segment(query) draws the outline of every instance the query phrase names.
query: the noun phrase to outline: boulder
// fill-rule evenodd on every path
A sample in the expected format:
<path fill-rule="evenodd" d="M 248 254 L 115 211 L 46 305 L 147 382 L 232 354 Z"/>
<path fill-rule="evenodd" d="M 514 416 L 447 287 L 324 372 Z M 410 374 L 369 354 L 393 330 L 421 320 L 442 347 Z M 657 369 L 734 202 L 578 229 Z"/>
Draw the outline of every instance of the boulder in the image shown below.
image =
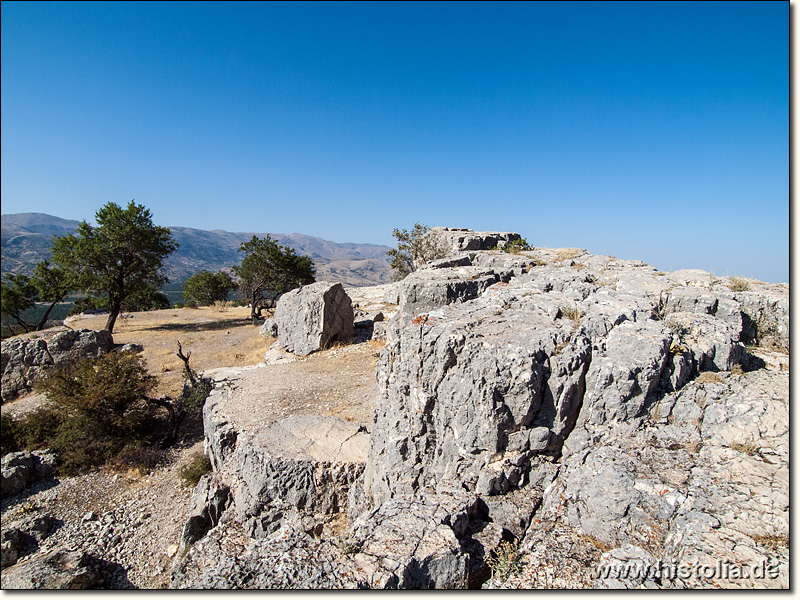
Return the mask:
<path fill-rule="evenodd" d="M 236 452 L 231 456 L 229 467 L 236 474 L 237 482 L 232 486 L 233 502 L 237 518 L 252 537 L 263 537 L 273 532 L 279 527 L 281 519 L 289 518 L 298 523 L 305 516 L 324 515 L 347 511 L 348 488 L 363 472 L 369 436 L 359 425 L 336 418 L 305 415 L 299 415 L 277 421 L 257 433 L 239 436 Z"/>
<path fill-rule="evenodd" d="M 58 548 L 41 555 L 37 555 L 27 560 L 18 563 L 3 570 L 2 577 L 2 588 L 7 589 L 86 589 L 94 587 L 100 581 L 101 575 L 95 563 L 89 555 L 78 550 L 71 550 L 63 548 Z"/>
<path fill-rule="evenodd" d="M 33 384 L 45 369 L 78 359 L 88 357 L 95 357 L 113 350 L 113 338 L 107 330 L 93 331 L 82 329 L 60 332 L 53 336 L 49 341 L 43 338 L 15 338 L 3 340 L 0 351 L 0 367 L 2 367 L 2 401 L 6 402 L 14 399 L 20 394 L 31 390 Z"/>
<path fill-rule="evenodd" d="M 57 463 L 56 455 L 50 450 L 30 451 L 8 453 L 2 459 L 2 499 L 17 494 L 37 482 L 53 475 Z"/>
<path fill-rule="evenodd" d="M 277 325 L 274 318 L 267 318 L 259 330 L 260 336 L 267 338 L 272 338 L 277 337 L 278 333 Z"/>
<path fill-rule="evenodd" d="M 291 291 L 283 295 L 278 301 L 274 317 L 278 330 L 278 339 L 280 346 L 299 356 L 305 356 L 315 351 L 324 349 L 334 342 L 348 342 L 353 336 L 353 310 L 351 300 L 340 283 L 333 284 L 326 282 L 318 282 Z"/>

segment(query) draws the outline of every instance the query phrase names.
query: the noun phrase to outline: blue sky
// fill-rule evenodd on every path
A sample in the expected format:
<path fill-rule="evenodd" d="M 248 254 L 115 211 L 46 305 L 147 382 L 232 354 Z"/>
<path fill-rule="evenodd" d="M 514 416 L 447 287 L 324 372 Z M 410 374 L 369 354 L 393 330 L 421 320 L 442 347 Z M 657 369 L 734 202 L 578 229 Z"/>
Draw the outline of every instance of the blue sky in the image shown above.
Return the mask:
<path fill-rule="evenodd" d="M 150 208 L 157 224 L 237 231 L 304 233 L 342 242 L 394 243 L 392 228 L 410 228 L 413 223 L 517 231 L 538 247 L 576 246 L 622 258 L 642 259 L 661 269 L 696 268 L 772 281 L 789 280 L 789 4 L 785 2 L 639 3 L 190 3 L 64 3 L 2 2 L 2 96 L 2 213 L 38 212 L 87 221 L 107 201 L 125 204 L 132 199 Z"/>

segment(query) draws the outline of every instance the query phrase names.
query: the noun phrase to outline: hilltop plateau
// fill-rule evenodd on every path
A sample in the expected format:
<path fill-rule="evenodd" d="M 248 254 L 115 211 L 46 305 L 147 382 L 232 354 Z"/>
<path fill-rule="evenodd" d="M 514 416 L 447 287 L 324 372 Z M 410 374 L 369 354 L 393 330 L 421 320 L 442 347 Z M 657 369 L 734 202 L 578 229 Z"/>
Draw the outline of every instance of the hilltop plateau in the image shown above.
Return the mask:
<path fill-rule="evenodd" d="M 512 245 L 518 234 L 442 229 L 450 255 L 425 265 L 397 283 L 357 288 L 318 283 L 286 295 L 260 330 L 248 324 L 246 313 L 174 310 L 123 317 L 114 344 L 140 343 L 150 372 L 159 375 L 162 393 L 175 393 L 179 363 L 171 352 L 176 338 L 193 351 L 192 361 L 215 382 L 201 416 L 162 465 L 147 473 L 99 472 L 76 478 L 47 478 L 2 500 L 3 532 L 32 530 L 31 518 L 50 518 L 33 551 L 9 562 L 2 574 L 4 588 L 41 585 L 40 573 L 72 587 L 271 588 L 788 588 L 789 579 L 789 287 L 689 270 L 662 272 L 645 263 L 592 254 L 577 248 L 520 250 Z M 191 492 L 179 484 L 178 471 L 201 446 L 213 467 Z M 23 392 L 2 408 L 17 415 L 46 400 Z M 66 326 L 91 330 L 102 326 L 102 317 L 83 316 Z M 24 345 L 31 335 L 4 342 L 4 354 Z"/>

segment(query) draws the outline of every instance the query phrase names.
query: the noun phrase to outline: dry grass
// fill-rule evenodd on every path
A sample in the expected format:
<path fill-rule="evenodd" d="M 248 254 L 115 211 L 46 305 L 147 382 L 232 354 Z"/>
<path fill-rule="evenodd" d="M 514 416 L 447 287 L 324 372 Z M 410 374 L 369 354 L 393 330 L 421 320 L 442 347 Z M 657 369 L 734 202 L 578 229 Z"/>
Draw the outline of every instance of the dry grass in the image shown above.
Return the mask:
<path fill-rule="evenodd" d="M 749 284 L 747 280 L 741 277 L 730 277 L 727 285 L 732 291 L 736 292 L 740 292 L 749 290 L 750 288 Z"/>
<path fill-rule="evenodd" d="M 757 535 L 749 536 L 758 544 L 763 545 L 775 550 L 781 547 L 789 548 L 789 533 L 784 535 Z"/>
<path fill-rule="evenodd" d="M 712 383 L 720 383 L 722 380 L 721 376 L 717 373 L 708 371 L 704 371 L 697 376 L 696 382 L 701 384 Z"/>
<path fill-rule="evenodd" d="M 118 319 L 113 336 L 116 344 L 137 343 L 144 347 L 143 355 L 149 372 L 158 376 L 159 385 L 155 393 L 174 396 L 180 393 L 183 383 L 182 371 L 183 365 L 175 354 L 177 341 L 181 342 L 185 351 L 192 352 L 190 364 L 194 370 L 203 371 L 219 367 L 251 365 L 261 363 L 270 340 L 265 340 L 259 333 L 259 328 L 251 323 L 249 307 L 228 307 L 223 313 L 212 307 L 203 307 L 195 309 L 185 308 L 133 313 L 128 317 Z M 74 328 L 102 329 L 105 324 L 106 315 L 84 317 L 70 324 Z"/>
<path fill-rule="evenodd" d="M 556 255 L 556 260 L 559 261 L 571 260 L 583 254 L 584 252 L 583 250 L 575 248 L 566 248 L 564 249 L 559 249 L 555 251 Z"/>
<path fill-rule="evenodd" d="M 588 534 L 579 534 L 580 539 L 585 542 L 593 546 L 601 552 L 606 552 L 611 550 L 614 547 Z"/>
<path fill-rule="evenodd" d="M 759 448 L 755 443 L 749 442 L 744 444 L 740 443 L 732 443 L 728 446 L 732 449 L 741 452 L 750 456 L 755 456 L 759 452 Z"/>

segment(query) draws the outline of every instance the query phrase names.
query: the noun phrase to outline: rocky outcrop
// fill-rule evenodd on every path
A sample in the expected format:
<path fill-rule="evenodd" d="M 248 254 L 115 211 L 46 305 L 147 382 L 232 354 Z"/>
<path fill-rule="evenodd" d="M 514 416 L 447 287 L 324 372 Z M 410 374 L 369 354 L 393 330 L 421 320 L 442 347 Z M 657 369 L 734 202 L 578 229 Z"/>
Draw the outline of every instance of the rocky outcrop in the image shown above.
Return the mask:
<path fill-rule="evenodd" d="M 300 535 L 318 536 L 333 516 L 347 512 L 350 487 L 363 474 L 369 435 L 358 425 L 336 418 L 311 416 L 294 416 L 279 420 L 254 433 L 236 431 L 229 423 L 217 421 L 212 398 L 205 410 L 205 424 L 209 453 L 216 472 L 200 481 L 193 494 L 192 515 L 183 530 L 182 549 L 188 549 L 173 571 L 173 584 L 178 587 L 207 586 L 208 581 L 195 579 L 191 574 L 203 571 L 196 568 L 198 563 L 207 560 L 197 550 L 187 551 L 218 526 L 231 522 L 237 523 L 250 538 L 259 539 L 271 537 L 283 527 L 290 527 Z"/>
<path fill-rule="evenodd" d="M 443 244 L 451 254 L 463 251 L 487 250 L 496 249 L 502 250 L 507 243 L 522 239 L 518 233 L 506 232 L 477 232 L 470 229 L 462 228 L 435 227 L 431 229 L 431 233 L 441 239 Z"/>
<path fill-rule="evenodd" d="M 313 352 L 327 347 L 334 342 L 348 342 L 353 336 L 353 310 L 351 301 L 341 284 L 333 284 L 325 282 L 318 282 L 287 292 L 278 300 L 274 318 L 280 346 L 299 356 L 305 356 Z"/>
<path fill-rule="evenodd" d="M 4 528 L 2 534 L 2 568 L 13 565 L 22 557 L 32 553 L 39 548 L 39 543 L 49 536 L 57 524 L 57 520 L 46 514 L 26 515 L 9 523 L 3 522 Z"/>
<path fill-rule="evenodd" d="M 666 559 L 693 565 L 722 560 L 776 564 L 776 578 L 755 585 L 786 586 L 788 580 L 788 373 L 763 369 L 765 362 L 745 346 L 765 339 L 775 352 L 788 345 L 788 288 L 772 285 L 737 293 L 727 281 L 702 272 L 662 273 L 639 261 L 624 261 L 575 249 L 530 251 L 515 255 L 477 250 L 435 261 L 384 292 L 383 301 L 398 303 L 398 314 L 386 323 L 387 343 L 375 366 L 380 395 L 370 435 L 341 423 L 283 420 L 254 431 L 242 431 L 207 403 L 206 428 L 210 457 L 232 500 L 218 524 L 194 542 L 172 575 L 175 587 L 286 587 L 455 588 L 478 587 L 492 575 L 489 563 L 503 541 L 515 540 L 532 565 L 562 555 L 609 569 L 628 560 Z M 598 578 L 582 574 L 580 585 L 670 587 L 714 585 L 707 580 Z M 359 436 L 359 457 L 334 468 L 331 462 L 350 435 Z M 334 534 L 328 519 L 347 513 L 345 532 Z M 208 486 L 199 492 L 206 507 L 221 493 Z M 506 585 L 495 572 L 491 586 Z M 722 578 L 716 582 L 731 587 L 738 582 Z M 336 440 L 322 451 L 320 439 Z M 313 442 L 302 436 L 316 429 Z"/>
<path fill-rule="evenodd" d="M 113 339 L 109 331 L 93 331 L 83 329 L 64 331 L 56 334 L 48 340 L 44 338 L 14 338 L 3 340 L 0 354 L 2 377 L 2 401 L 6 402 L 14 399 L 21 393 L 30 391 L 34 383 L 46 369 L 74 360 L 87 357 L 95 357 L 113 350 Z"/>
<path fill-rule="evenodd" d="M 26 451 L 9 453 L 2 457 L 2 499 L 17 494 L 35 483 L 53 475 L 55 471 L 57 460 L 56 456 L 50 449 L 30 452 Z"/>
<path fill-rule="evenodd" d="M 100 572 L 92 558 L 86 553 L 64 549 L 56 549 L 43 555 L 39 555 L 10 567 L 3 571 L 3 587 L 7 589 L 44 589 L 75 590 L 93 588 L 101 578 Z"/>
<path fill-rule="evenodd" d="M 641 420 L 592 430 L 602 441 L 576 450 L 564 458 L 558 479 L 545 495 L 540 518 L 560 518 L 610 548 L 631 546 L 671 564 L 695 565 L 684 577 L 664 577 L 659 586 L 674 586 L 781 587 L 788 585 L 789 479 L 788 377 L 762 370 L 742 375 L 700 378 L 679 391 L 664 395 Z M 774 576 L 757 581 L 752 577 L 729 577 L 713 568 L 720 560 L 739 565 L 774 565 Z M 716 575 L 703 582 L 696 565 L 707 565 Z M 630 586 L 640 584 L 612 579 L 601 584 Z M 647 579 L 655 586 L 655 570 Z"/>

